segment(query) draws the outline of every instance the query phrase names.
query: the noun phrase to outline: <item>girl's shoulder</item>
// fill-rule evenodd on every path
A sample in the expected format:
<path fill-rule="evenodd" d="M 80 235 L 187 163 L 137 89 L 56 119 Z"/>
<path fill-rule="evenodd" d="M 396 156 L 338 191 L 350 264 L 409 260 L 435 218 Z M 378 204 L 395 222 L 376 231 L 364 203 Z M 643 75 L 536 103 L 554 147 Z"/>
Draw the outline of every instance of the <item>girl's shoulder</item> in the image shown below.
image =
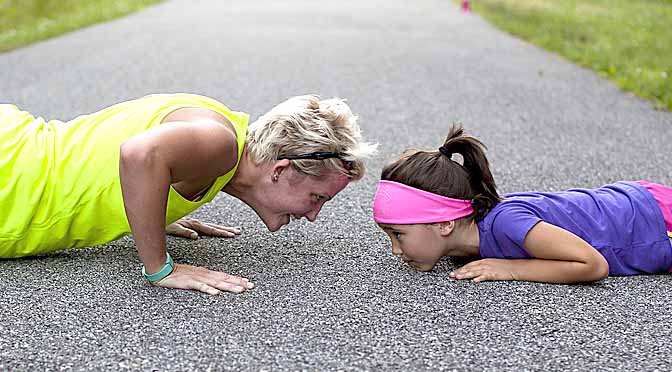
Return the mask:
<path fill-rule="evenodd" d="M 506 197 L 492 208 L 479 223 L 484 229 L 492 230 L 496 234 L 503 233 L 505 234 L 510 231 L 519 229 L 523 226 L 528 226 L 522 229 L 529 229 L 535 224 L 542 219 L 539 210 L 538 206 L 523 197 Z"/>
<path fill-rule="evenodd" d="M 524 199 L 512 197 L 513 198 L 506 198 L 498 203 L 483 219 L 478 222 L 480 243 L 479 241 L 479 248 L 481 256 L 485 258 L 489 257 L 494 258 L 529 258 L 530 256 L 523 247 L 523 243 L 525 238 L 528 233 L 536 224 L 542 220 L 531 206 Z"/>

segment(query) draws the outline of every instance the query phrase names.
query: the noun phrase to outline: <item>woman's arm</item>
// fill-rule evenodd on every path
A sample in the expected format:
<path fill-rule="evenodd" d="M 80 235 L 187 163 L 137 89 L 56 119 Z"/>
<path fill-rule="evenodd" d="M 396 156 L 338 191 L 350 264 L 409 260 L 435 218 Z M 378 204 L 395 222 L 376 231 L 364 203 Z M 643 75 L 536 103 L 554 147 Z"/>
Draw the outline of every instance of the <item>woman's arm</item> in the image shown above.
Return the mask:
<path fill-rule="evenodd" d="M 166 207 L 170 184 L 186 180 L 215 178 L 231 170 L 237 161 L 237 144 L 235 135 L 228 127 L 214 121 L 196 123 L 182 122 L 164 123 L 124 142 L 120 149 L 120 177 L 125 209 L 139 255 L 148 273 L 158 272 L 163 266 L 166 260 L 165 239 L 165 229 Z M 195 289 L 210 293 L 216 293 L 220 290 L 242 291 L 246 288 L 241 278 L 232 277 L 225 274 L 184 265 L 176 265 L 174 273 L 162 280 L 153 284 L 178 288 Z M 181 278 L 177 283 L 174 278 Z"/>
<path fill-rule="evenodd" d="M 555 283 L 571 283 L 597 281 L 606 277 L 609 272 L 609 267 L 605 258 L 595 249 L 582 239 L 568 231 L 553 225 L 543 222 L 538 222 L 528 233 L 524 241 L 524 247 L 529 254 L 535 257 L 534 259 L 484 259 L 472 262 L 456 270 L 449 275 L 456 279 L 472 279 L 476 282 L 491 280 L 516 280 Z"/>
<path fill-rule="evenodd" d="M 120 176 L 123 200 L 127 217 L 140 258 L 149 274 L 158 272 L 162 267 L 166 259 L 165 252 L 165 228 L 166 210 L 169 188 L 171 183 L 171 174 L 170 169 L 160 157 L 156 146 L 148 138 L 141 142 L 138 138 L 133 138 L 121 145 L 120 154 Z"/>

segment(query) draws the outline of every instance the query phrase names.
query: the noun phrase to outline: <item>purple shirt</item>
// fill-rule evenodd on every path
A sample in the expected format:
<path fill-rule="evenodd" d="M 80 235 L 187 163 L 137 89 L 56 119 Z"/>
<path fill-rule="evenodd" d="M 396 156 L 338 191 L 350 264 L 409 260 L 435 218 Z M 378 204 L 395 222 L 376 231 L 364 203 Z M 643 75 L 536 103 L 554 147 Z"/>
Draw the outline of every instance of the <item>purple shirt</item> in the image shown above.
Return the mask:
<path fill-rule="evenodd" d="M 662 213 L 652 194 L 641 185 L 631 182 L 618 182 L 595 189 L 571 189 L 566 191 L 550 193 L 530 192 L 507 194 L 504 200 L 496 205 L 478 225 L 480 238 L 480 255 L 484 258 L 533 258 L 523 247 L 524 240 L 531 228 L 541 221 L 560 227 L 573 233 L 598 250 L 608 261 L 610 275 L 626 275 L 667 272 L 672 265 L 672 248 L 667 233 Z"/>

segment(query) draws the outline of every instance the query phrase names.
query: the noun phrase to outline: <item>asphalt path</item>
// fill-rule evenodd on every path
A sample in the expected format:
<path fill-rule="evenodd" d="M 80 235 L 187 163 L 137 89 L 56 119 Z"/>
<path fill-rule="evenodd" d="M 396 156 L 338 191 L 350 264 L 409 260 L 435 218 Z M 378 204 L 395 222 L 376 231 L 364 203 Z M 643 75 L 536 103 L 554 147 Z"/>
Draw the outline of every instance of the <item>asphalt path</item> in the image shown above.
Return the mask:
<path fill-rule="evenodd" d="M 435 371 L 664 371 L 672 369 L 672 275 L 612 277 L 593 285 L 554 285 L 508 282 L 474 284 L 449 280 L 447 273 L 460 262 L 443 260 L 432 273 L 417 273 L 391 255 L 388 241 L 371 220 L 371 201 L 382 166 L 408 147 L 435 148 L 441 144 L 451 122 L 458 121 L 489 146 L 489 156 L 501 191 L 554 190 L 577 186 L 592 187 L 617 180 L 645 179 L 672 184 L 669 159 L 672 148 L 672 113 L 655 110 L 651 104 L 620 90 L 604 78 L 495 29 L 476 15 L 462 13 L 452 1 L 424 0 L 252 1 L 174 0 L 123 18 L 0 55 L 0 101 L 14 103 L 38 116 L 66 120 L 120 101 L 158 92 L 190 92 L 209 95 L 255 118 L 289 96 L 308 93 L 348 98 L 368 139 L 381 144 L 379 154 L 368 162 L 368 176 L 349 187 L 325 207 L 316 223 L 295 223 L 275 234 L 268 233 L 251 210 L 225 194 L 195 213 L 196 218 L 242 227 L 244 235 L 231 240 L 170 238 L 167 246 L 177 262 L 201 265 L 251 278 L 258 287 L 244 294 L 209 295 L 151 287 L 141 278 L 139 261 L 130 237 L 99 247 L 66 251 L 38 258 L 0 261 L 0 370 L 5 371 Z"/>

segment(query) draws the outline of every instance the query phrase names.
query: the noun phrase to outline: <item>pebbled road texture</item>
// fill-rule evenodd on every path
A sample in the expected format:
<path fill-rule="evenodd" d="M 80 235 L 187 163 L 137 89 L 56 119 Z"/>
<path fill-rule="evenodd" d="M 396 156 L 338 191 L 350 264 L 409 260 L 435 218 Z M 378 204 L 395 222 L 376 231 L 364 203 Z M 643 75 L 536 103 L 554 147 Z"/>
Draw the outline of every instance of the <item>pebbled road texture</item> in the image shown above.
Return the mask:
<path fill-rule="evenodd" d="M 446 274 L 460 262 L 444 261 L 431 273 L 416 273 L 391 256 L 386 238 L 372 223 L 370 203 L 381 167 L 407 147 L 439 147 L 451 122 L 458 121 L 489 145 L 489 156 L 501 191 L 556 190 L 576 186 L 591 187 L 621 179 L 645 179 L 672 184 L 669 158 L 672 148 L 672 113 L 659 111 L 598 76 L 493 28 L 476 15 L 461 13 L 452 2 L 435 0 L 243 1 L 172 0 L 107 24 L 97 25 L 0 56 L 0 101 L 15 103 L 38 116 L 65 119 L 148 93 L 185 91 L 209 95 L 255 118 L 288 96 L 311 92 L 348 98 L 369 140 L 381 143 L 379 155 L 369 162 L 370 175 L 348 188 L 324 209 L 316 224 L 298 223 L 271 235 L 244 204 L 223 195 L 194 215 L 199 218 L 242 227 L 244 234 L 233 240 L 169 238 L 169 249 L 176 261 L 200 265 L 250 277 L 259 287 L 243 295 L 228 294 L 216 297 L 151 287 L 141 278 L 139 261 L 130 237 L 96 248 L 62 252 L 38 258 L 0 261 L 0 370 L 5 371 L 666 371 L 672 369 L 672 275 L 612 277 L 593 285 L 554 285 L 502 282 L 477 284 L 451 281 Z"/>

